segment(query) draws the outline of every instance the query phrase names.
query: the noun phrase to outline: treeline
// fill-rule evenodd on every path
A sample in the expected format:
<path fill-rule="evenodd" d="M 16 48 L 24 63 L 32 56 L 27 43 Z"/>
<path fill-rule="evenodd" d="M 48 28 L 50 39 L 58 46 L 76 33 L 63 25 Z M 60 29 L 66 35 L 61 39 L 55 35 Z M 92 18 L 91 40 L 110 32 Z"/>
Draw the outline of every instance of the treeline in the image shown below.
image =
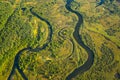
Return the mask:
<path fill-rule="evenodd" d="M 7 61 L 8 63 L 10 59 L 14 58 L 17 52 L 21 49 L 30 45 L 34 40 L 32 42 L 31 29 L 32 29 L 29 23 L 25 22 L 24 18 L 23 20 L 22 18 L 19 11 L 21 10 L 17 9 L 14 13 L 9 20 L 10 21 L 7 21 L 6 25 L 0 32 L 0 56 L 1 54 L 0 59 L 0 67 L 2 70 L 2 64 Z M 12 65 L 14 63 L 11 63 L 11 67 Z"/>
<path fill-rule="evenodd" d="M 7 21 L 11 15 L 13 11 L 11 4 L 6 2 L 0 2 L 0 30 L 4 27 Z"/>
<path fill-rule="evenodd" d="M 110 28 L 106 29 L 105 32 L 110 36 L 117 36 L 115 34 L 118 32 L 120 32 L 120 26 L 119 28 L 120 23 L 110 26 Z"/>
<path fill-rule="evenodd" d="M 56 4 L 56 0 L 49 0 L 51 1 L 47 1 L 43 2 L 44 1 L 40 2 L 43 4 L 40 4 L 38 3 L 33 10 L 33 12 L 35 12 L 40 15 L 44 17 L 45 18 L 51 17 L 50 14 L 52 6 Z"/>

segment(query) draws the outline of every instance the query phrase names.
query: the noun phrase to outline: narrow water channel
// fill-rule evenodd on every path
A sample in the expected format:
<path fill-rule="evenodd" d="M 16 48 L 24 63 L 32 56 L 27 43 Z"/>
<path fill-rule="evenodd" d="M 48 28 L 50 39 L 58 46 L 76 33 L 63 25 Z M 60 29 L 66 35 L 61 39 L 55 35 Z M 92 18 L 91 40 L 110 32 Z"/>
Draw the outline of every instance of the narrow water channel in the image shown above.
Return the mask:
<path fill-rule="evenodd" d="M 93 64 L 94 60 L 94 54 L 92 50 L 87 46 L 86 46 L 82 40 L 82 37 L 80 33 L 79 35 L 80 27 L 83 23 L 83 19 L 82 15 L 78 12 L 72 9 L 71 8 L 70 6 L 72 1 L 75 1 L 73 0 L 67 0 L 67 2 L 65 6 L 67 10 L 77 15 L 78 19 L 78 21 L 75 27 L 75 29 L 73 33 L 73 36 L 76 41 L 81 47 L 85 49 L 88 54 L 88 58 L 86 62 L 81 66 L 77 68 L 71 73 L 66 77 L 66 80 L 70 80 L 75 77 L 79 74 L 81 74 L 90 69 Z"/>

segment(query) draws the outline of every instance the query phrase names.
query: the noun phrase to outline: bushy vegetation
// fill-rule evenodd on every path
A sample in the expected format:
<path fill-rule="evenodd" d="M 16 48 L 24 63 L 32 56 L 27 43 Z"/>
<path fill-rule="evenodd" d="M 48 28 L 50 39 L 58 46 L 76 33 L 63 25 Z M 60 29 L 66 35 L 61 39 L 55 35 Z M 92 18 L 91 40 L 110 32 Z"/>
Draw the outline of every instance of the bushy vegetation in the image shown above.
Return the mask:
<path fill-rule="evenodd" d="M 77 43 L 73 36 L 73 33 L 78 19 L 76 15 L 70 12 L 65 8 L 66 0 L 10 0 L 2 0 L 0 3 L 0 80 L 7 80 L 13 66 L 15 57 L 19 51 L 25 48 L 31 47 L 31 49 L 23 52 L 19 57 L 18 63 L 21 70 L 22 70 L 29 80 L 63 80 L 73 71 L 77 68 L 84 64 L 88 57 L 88 55 L 84 48 Z M 87 71 L 74 77 L 75 80 L 115 80 L 119 79 L 120 69 L 119 70 L 120 64 L 120 49 L 119 51 L 120 43 L 120 30 L 119 25 L 120 17 L 119 13 L 120 8 L 115 0 L 111 2 L 108 0 L 106 0 L 104 4 L 96 8 L 95 9 L 96 2 L 87 1 L 83 0 L 75 0 L 71 5 L 72 9 L 77 11 L 82 14 L 84 22 L 80 27 L 80 34 L 85 45 L 93 51 L 95 56 L 94 58 L 94 62 L 91 68 Z M 14 74 L 12 75 L 12 79 L 19 80 L 23 79 L 18 70 L 16 69 Z M 53 32 L 52 33 L 52 37 L 49 43 L 50 27 L 48 24 L 49 23 L 52 27 Z M 46 22 L 38 17 L 38 16 L 43 18 L 49 22 L 47 22 Z M 39 15 L 36 16 L 31 13 L 30 8 L 35 14 Z M 43 45 L 46 45 L 44 49 L 41 49 Z"/>
<path fill-rule="evenodd" d="M 11 4 L 6 2 L 1 2 L 0 0 L 0 31 L 5 25 L 6 27 L 7 21 L 9 21 L 10 18 L 13 12 L 13 10 Z"/>

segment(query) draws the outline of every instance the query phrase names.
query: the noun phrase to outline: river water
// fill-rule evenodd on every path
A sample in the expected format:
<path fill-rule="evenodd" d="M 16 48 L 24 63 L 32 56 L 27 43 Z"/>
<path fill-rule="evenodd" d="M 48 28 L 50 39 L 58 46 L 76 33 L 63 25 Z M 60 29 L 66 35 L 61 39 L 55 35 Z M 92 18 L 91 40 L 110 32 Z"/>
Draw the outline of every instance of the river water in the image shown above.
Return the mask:
<path fill-rule="evenodd" d="M 90 69 L 93 64 L 94 60 L 94 54 L 92 50 L 87 46 L 86 46 L 82 40 L 82 37 L 80 33 L 79 35 L 80 27 L 83 23 L 83 19 L 82 15 L 78 12 L 72 9 L 71 10 L 70 4 L 71 4 L 73 0 L 69 0 L 71 1 L 67 0 L 67 2 L 65 6 L 67 10 L 77 15 L 78 19 L 78 21 L 75 27 L 75 29 L 73 33 L 73 36 L 77 43 L 81 46 L 83 47 L 81 48 L 84 48 L 88 54 L 88 58 L 86 62 L 81 66 L 77 68 L 71 73 L 66 77 L 66 80 L 70 80 L 75 77 L 79 74 L 81 74 Z"/>

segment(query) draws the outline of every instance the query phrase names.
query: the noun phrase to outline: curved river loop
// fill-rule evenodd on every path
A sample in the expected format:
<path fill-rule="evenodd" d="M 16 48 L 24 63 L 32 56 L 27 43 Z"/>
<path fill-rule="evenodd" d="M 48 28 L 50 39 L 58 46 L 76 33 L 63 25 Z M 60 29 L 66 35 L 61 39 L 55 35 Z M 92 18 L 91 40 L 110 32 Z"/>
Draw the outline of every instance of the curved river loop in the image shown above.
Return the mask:
<path fill-rule="evenodd" d="M 49 33 L 47 40 L 49 40 L 41 47 L 36 47 L 35 49 L 31 49 L 33 48 L 31 47 L 24 48 L 17 53 L 15 57 L 13 66 L 10 74 L 7 80 L 11 80 L 11 78 L 15 71 L 16 68 L 24 80 L 28 80 L 28 79 L 22 70 L 20 69 L 19 64 L 19 59 L 21 55 L 23 52 L 29 50 L 27 51 L 37 52 L 45 49 L 51 41 L 52 39 L 52 33 L 53 33 L 51 24 L 45 19 L 40 16 L 34 12 L 32 11 L 33 7 L 30 9 L 30 12 L 33 13 L 31 14 L 35 16 L 46 23 L 48 25 Z"/>
<path fill-rule="evenodd" d="M 81 66 L 77 68 L 71 73 L 66 77 L 66 80 L 70 80 L 75 77 L 79 74 L 81 74 L 90 69 L 93 64 L 94 60 L 94 54 L 92 50 L 87 46 L 86 46 L 82 40 L 82 37 L 80 33 L 79 35 L 80 27 L 83 23 L 83 19 L 82 15 L 78 12 L 72 9 L 71 8 L 70 6 L 72 1 L 75 1 L 73 0 L 67 0 L 66 5 L 65 6 L 67 10 L 77 15 L 78 19 L 78 21 L 75 27 L 75 29 L 73 33 L 73 36 L 76 41 L 81 47 L 85 49 L 88 54 L 88 58 L 86 62 Z"/>
<path fill-rule="evenodd" d="M 86 62 L 81 66 L 77 68 L 71 73 L 66 77 L 66 80 L 70 80 L 75 77 L 79 74 L 81 74 L 90 69 L 93 64 L 94 60 L 94 54 L 92 50 L 87 46 L 86 46 L 82 40 L 82 37 L 80 33 L 79 35 L 79 32 L 81 24 L 83 24 L 83 19 L 82 15 L 78 12 L 72 9 L 71 8 L 70 6 L 72 1 L 75 1 L 73 0 L 67 0 L 66 5 L 65 4 L 66 9 L 72 13 L 76 14 L 78 18 L 78 21 L 75 27 L 75 29 L 73 33 L 73 36 L 76 41 L 81 47 L 85 49 L 88 54 L 88 58 Z M 34 49 L 31 48 L 33 47 L 30 47 L 24 48 L 17 53 L 15 57 L 13 66 L 10 74 L 7 80 L 11 80 L 11 78 L 15 71 L 16 68 L 24 80 L 28 80 L 28 79 L 22 70 L 21 68 L 20 70 L 19 63 L 19 59 L 21 55 L 24 51 L 30 51 L 37 52 L 42 50 L 46 48 L 51 41 L 52 39 L 52 33 L 53 33 L 51 24 L 45 19 L 40 16 L 34 12 L 32 11 L 33 7 L 30 9 L 30 12 L 33 13 L 31 14 L 35 16 L 46 23 L 48 25 L 49 31 L 48 39 L 46 40 L 48 40 L 42 47 L 38 47 Z"/>

